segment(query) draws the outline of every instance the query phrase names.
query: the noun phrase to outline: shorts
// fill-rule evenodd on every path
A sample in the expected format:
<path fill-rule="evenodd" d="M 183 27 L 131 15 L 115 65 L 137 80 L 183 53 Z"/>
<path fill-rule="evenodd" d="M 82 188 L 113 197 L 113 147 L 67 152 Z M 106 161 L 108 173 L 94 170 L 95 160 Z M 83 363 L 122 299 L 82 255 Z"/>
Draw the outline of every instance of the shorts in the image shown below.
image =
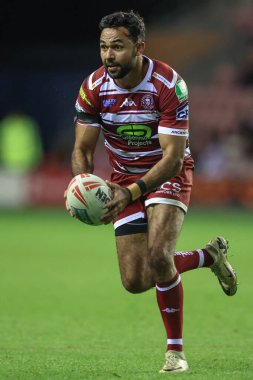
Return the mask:
<path fill-rule="evenodd" d="M 116 236 L 126 235 L 147 232 L 147 217 L 146 208 L 151 205 L 158 204 L 167 204 L 176 206 L 180 208 L 186 213 L 189 205 L 193 179 L 193 167 L 185 165 L 182 170 L 179 176 L 177 176 L 164 183 L 153 191 L 138 199 L 134 202 L 130 204 L 117 216 L 113 222 Z M 127 175 L 117 172 L 113 172 L 111 176 L 111 181 L 118 184 L 123 187 L 126 187 L 137 180 L 137 179 L 142 177 L 142 174 L 134 175 Z"/>

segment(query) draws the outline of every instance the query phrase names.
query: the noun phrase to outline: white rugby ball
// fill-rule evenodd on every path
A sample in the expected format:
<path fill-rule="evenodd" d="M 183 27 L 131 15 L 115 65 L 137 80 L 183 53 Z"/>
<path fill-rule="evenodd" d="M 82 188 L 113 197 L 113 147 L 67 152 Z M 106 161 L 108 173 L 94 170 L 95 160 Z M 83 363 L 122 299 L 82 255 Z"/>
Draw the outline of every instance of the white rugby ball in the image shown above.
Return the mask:
<path fill-rule="evenodd" d="M 111 190 L 104 180 L 96 175 L 83 173 L 76 176 L 70 181 L 67 191 L 67 201 L 71 210 L 75 217 L 81 221 L 86 224 L 97 226 L 103 224 L 99 218 L 108 210 L 106 208 L 102 208 L 103 205 L 112 199 Z"/>

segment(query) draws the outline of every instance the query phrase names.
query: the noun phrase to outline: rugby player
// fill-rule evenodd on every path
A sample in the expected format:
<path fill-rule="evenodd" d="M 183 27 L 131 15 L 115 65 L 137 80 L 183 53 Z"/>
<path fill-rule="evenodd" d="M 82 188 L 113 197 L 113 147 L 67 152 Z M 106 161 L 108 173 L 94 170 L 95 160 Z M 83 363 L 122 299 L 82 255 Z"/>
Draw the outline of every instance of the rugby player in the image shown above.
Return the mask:
<path fill-rule="evenodd" d="M 75 141 L 72 156 L 72 171 L 74 176 L 83 173 L 92 173 L 94 169 L 93 158 L 97 141 L 101 130 L 112 170 L 111 179 L 108 183 L 114 194 L 113 199 L 107 204 L 108 210 L 101 219 L 106 224 L 113 221 L 122 283 L 128 292 L 139 293 L 155 287 L 158 304 L 167 335 L 167 347 L 165 355 L 165 363 L 160 372 L 182 372 L 189 368 L 183 349 L 183 289 L 180 274 L 186 271 L 201 267 L 211 267 L 226 295 L 235 295 L 237 288 L 237 277 L 227 259 L 228 241 L 222 237 L 214 237 L 204 248 L 183 252 L 175 252 L 176 245 L 189 204 L 194 164 L 189 145 L 189 109 L 187 85 L 181 76 L 166 63 L 144 56 L 145 40 L 145 25 L 142 17 L 133 11 L 127 12 L 120 11 L 103 17 L 99 24 L 100 32 L 100 51 L 102 66 L 89 75 L 82 83 L 76 102 Z"/>

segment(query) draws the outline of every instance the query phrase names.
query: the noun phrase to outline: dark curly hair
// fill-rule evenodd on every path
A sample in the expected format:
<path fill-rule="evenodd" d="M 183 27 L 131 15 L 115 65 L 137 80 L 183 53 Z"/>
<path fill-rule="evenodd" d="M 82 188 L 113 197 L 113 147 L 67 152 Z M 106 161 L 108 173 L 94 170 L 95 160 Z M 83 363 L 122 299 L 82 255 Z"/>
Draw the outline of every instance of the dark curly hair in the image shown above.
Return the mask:
<path fill-rule="evenodd" d="M 127 29 L 134 43 L 145 41 L 145 26 L 143 18 L 136 12 L 132 10 L 127 12 L 121 11 L 113 13 L 103 17 L 99 23 L 99 27 L 100 31 L 106 28 L 116 28 L 123 27 Z"/>

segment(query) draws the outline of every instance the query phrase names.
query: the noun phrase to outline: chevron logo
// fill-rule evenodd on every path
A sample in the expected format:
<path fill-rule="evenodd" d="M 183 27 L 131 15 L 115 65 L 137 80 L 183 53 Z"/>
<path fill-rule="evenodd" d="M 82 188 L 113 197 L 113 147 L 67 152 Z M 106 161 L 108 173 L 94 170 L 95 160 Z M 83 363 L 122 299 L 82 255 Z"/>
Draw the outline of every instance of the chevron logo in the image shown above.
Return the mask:
<path fill-rule="evenodd" d="M 96 182 L 93 181 L 89 182 L 82 183 L 82 184 L 84 187 L 86 191 L 89 191 L 96 188 L 101 186 L 101 183 L 100 182 Z"/>
<path fill-rule="evenodd" d="M 78 186 L 77 184 L 72 190 L 73 195 L 87 208 L 88 208 L 88 206 L 85 199 Z"/>

